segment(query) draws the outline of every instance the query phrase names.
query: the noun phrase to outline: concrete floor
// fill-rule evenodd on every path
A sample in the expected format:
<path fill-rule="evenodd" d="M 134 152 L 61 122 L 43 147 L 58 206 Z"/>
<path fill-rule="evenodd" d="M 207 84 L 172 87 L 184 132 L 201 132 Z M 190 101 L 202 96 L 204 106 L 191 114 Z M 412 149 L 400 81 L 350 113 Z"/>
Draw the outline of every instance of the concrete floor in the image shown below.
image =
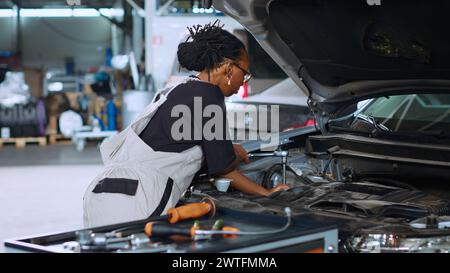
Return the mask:
<path fill-rule="evenodd" d="M 85 149 L 80 152 L 76 150 L 74 145 L 68 144 L 58 144 L 41 147 L 37 145 L 29 145 L 24 148 L 18 149 L 11 145 L 2 147 L 0 149 L 0 167 L 11 166 L 19 166 L 64 165 L 83 165 L 102 164 L 100 154 L 96 143 L 88 143 Z"/>
<path fill-rule="evenodd" d="M 0 222 L 0 252 L 4 251 L 3 240 L 18 237 L 28 237 L 32 235 L 57 232 L 78 229 L 83 227 L 82 216 L 82 199 L 85 189 L 91 181 L 102 169 L 100 154 L 95 145 L 90 145 L 83 151 L 78 153 L 72 145 L 52 145 L 47 147 L 29 146 L 23 149 L 17 149 L 13 147 L 6 147 L 0 148 L 0 214 L 3 218 Z"/>

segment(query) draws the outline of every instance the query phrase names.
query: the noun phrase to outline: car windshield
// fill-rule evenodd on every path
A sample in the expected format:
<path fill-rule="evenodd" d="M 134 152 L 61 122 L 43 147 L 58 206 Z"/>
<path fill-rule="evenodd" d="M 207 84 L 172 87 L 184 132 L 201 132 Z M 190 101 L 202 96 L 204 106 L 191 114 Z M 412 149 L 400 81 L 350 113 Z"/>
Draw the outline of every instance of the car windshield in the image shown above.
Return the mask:
<path fill-rule="evenodd" d="M 413 140 L 416 138 L 423 141 L 423 137 L 446 142 L 450 141 L 450 94 L 407 94 L 381 97 L 359 102 L 349 107 L 347 111 L 352 114 L 332 120 L 328 123 L 330 131 L 340 131 L 358 133 L 375 137 L 405 137 Z"/>
<path fill-rule="evenodd" d="M 400 95 L 376 98 L 368 102 L 359 113 L 362 117 L 368 118 L 372 121 L 374 126 L 378 126 L 379 129 L 394 132 L 431 132 L 436 133 L 449 131 L 450 125 L 450 94 L 410 94 L 408 95 Z"/>

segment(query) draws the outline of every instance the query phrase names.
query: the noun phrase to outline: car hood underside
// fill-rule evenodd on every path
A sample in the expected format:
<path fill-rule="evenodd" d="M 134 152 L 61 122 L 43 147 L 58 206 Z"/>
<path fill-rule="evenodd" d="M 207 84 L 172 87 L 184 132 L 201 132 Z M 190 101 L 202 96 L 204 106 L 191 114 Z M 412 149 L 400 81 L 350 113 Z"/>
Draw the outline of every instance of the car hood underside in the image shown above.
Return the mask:
<path fill-rule="evenodd" d="M 447 17 L 450 10 L 450 2 L 418 0 L 380 1 L 382 5 L 371 5 L 362 0 L 337 1 L 329 0 L 250 0 L 246 1 L 226 0 L 215 0 L 212 5 L 238 21 L 252 33 L 258 42 L 303 91 L 316 101 L 323 104 L 324 111 L 331 112 L 345 102 L 384 95 L 415 91 L 426 92 L 430 90 L 448 92 L 450 84 L 450 56 L 447 51 L 450 46 L 450 38 Z"/>

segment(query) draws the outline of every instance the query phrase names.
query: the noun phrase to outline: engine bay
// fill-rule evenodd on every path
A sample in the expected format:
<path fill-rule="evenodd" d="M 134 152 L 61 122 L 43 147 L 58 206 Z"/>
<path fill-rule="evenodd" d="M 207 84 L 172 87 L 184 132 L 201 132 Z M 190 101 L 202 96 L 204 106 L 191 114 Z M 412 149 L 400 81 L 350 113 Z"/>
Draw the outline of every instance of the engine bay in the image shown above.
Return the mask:
<path fill-rule="evenodd" d="M 347 252 L 448 252 L 450 248 L 450 203 L 448 188 L 445 184 L 448 175 L 447 154 L 435 155 L 435 160 L 418 158 L 414 152 L 415 148 L 426 149 L 425 145 L 414 147 L 397 145 L 393 143 L 387 144 L 369 141 L 365 143 L 359 139 L 360 149 L 347 150 L 344 138 L 337 138 L 333 141 L 322 136 L 300 137 L 280 147 L 277 153 L 287 152 L 288 156 L 285 165 L 281 156 L 269 156 L 255 157 L 250 164 L 241 166 L 241 172 L 266 188 L 272 188 L 284 182 L 290 186 L 289 190 L 275 192 L 267 197 L 253 196 L 234 190 L 225 193 L 217 191 L 210 180 L 196 181 L 187 196 L 204 195 L 214 198 L 219 205 L 227 208 L 257 213 L 281 215 L 285 207 L 290 207 L 294 215 L 316 215 L 333 218 L 339 223 L 340 241 L 340 251 Z M 385 147 L 378 152 L 385 156 L 378 158 L 373 144 Z M 420 154 L 431 155 L 421 151 Z"/>

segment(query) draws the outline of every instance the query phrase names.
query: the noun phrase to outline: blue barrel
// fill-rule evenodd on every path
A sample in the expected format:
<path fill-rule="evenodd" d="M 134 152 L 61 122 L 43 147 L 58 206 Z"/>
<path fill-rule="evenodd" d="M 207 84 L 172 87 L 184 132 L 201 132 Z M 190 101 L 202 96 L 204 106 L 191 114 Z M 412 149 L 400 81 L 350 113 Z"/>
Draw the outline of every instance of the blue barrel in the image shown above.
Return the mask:
<path fill-rule="evenodd" d="M 117 129 L 116 122 L 117 109 L 113 100 L 109 100 L 107 104 L 107 111 L 108 127 L 107 125 L 108 130 L 115 130 Z"/>

